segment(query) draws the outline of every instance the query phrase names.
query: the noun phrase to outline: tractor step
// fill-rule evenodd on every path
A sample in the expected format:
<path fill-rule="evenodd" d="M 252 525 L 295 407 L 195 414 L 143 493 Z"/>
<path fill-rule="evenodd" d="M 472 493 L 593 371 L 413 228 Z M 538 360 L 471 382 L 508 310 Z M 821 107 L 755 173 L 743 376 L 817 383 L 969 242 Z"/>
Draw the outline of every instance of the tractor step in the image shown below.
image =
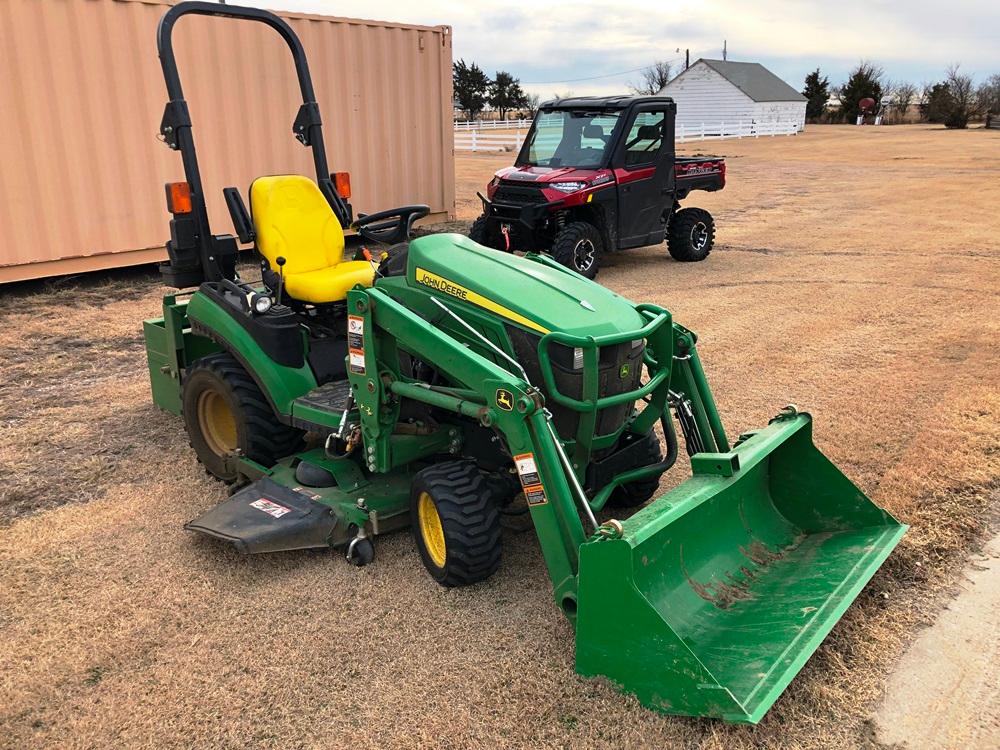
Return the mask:
<path fill-rule="evenodd" d="M 310 391 L 293 402 L 292 413 L 292 424 L 301 429 L 323 433 L 328 433 L 338 429 L 343 411 L 348 406 L 351 389 L 349 381 L 345 379 L 329 382 Z"/>
<path fill-rule="evenodd" d="M 227 500 L 185 525 L 185 529 L 202 533 L 233 544 L 241 552 L 246 554 L 328 547 L 337 520 L 333 510 L 303 494 L 265 477 L 240 490 Z"/>

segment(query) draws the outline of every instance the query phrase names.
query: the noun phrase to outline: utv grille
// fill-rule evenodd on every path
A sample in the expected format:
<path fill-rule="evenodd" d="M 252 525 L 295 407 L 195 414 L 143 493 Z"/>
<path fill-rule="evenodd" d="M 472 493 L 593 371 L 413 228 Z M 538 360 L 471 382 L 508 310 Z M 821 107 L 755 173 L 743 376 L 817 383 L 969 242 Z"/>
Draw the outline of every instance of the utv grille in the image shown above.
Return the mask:
<path fill-rule="evenodd" d="M 532 185 L 514 185 L 502 182 L 498 187 L 493 198 L 494 202 L 518 205 L 528 205 L 542 203 L 546 203 L 546 198 L 539 187 Z"/>

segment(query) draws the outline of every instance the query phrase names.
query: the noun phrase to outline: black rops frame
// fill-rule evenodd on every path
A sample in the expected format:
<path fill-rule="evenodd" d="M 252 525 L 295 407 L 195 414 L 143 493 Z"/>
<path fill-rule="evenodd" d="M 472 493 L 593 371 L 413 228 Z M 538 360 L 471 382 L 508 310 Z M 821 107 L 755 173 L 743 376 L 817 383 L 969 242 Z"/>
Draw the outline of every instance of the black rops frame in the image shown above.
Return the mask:
<path fill-rule="evenodd" d="M 161 19 L 157 32 L 158 52 L 169 98 L 161 122 L 160 131 L 169 147 L 181 153 L 186 180 L 190 187 L 192 217 L 175 215 L 171 222 L 170 263 L 162 269 L 169 282 L 176 287 L 194 286 L 204 280 L 215 281 L 235 277 L 236 240 L 230 235 L 213 236 L 211 232 L 187 103 L 184 96 L 172 45 L 173 26 L 182 16 L 192 14 L 258 21 L 269 26 L 279 33 L 291 51 L 303 100 L 292 127 L 295 138 L 312 151 L 318 184 L 344 227 L 351 223 L 351 210 L 335 190 L 330 177 L 321 127 L 322 123 L 305 52 L 297 35 L 283 19 L 265 10 L 197 1 L 178 3 L 168 10 Z"/>

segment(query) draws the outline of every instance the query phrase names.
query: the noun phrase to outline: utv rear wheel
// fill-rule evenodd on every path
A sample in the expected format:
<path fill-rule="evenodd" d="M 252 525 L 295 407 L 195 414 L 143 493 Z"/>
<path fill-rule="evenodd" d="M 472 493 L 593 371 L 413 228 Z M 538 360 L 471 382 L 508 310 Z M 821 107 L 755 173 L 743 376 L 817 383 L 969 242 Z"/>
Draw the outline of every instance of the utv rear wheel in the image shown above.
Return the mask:
<path fill-rule="evenodd" d="M 660 475 L 647 479 L 639 480 L 622 485 L 615 489 L 608 499 L 607 506 L 617 508 L 631 508 L 639 506 L 647 501 L 658 491 Z M 654 431 L 644 437 L 636 439 L 642 440 L 644 444 L 640 451 L 639 458 L 631 468 L 638 468 L 658 463 L 662 460 L 662 452 L 660 440 Z"/>
<path fill-rule="evenodd" d="M 280 423 L 257 385 L 238 361 L 228 353 L 217 353 L 198 360 L 188 369 L 182 388 L 182 410 L 190 442 L 198 458 L 209 473 L 221 480 L 229 482 L 237 479 L 235 471 L 226 466 L 226 456 L 238 449 L 246 457 L 268 467 L 279 459 L 295 452 L 301 445 L 303 432 Z"/>
<path fill-rule="evenodd" d="M 552 244 L 551 255 L 556 261 L 590 279 L 594 278 L 598 272 L 603 243 L 600 233 L 596 227 L 586 222 L 573 222 L 566 225 L 556 236 Z"/>
<path fill-rule="evenodd" d="M 411 490 L 410 505 L 411 527 L 425 567 L 437 582 L 448 587 L 464 586 L 485 580 L 495 572 L 500 564 L 501 550 L 499 505 L 487 477 L 471 461 L 449 461 L 423 469 L 415 475 Z"/>
<path fill-rule="evenodd" d="M 708 211 L 698 208 L 687 208 L 679 211 L 671 218 L 667 232 L 667 244 L 670 255 L 676 260 L 683 262 L 694 262 L 706 259 L 713 248 L 715 235 L 714 219 Z"/>

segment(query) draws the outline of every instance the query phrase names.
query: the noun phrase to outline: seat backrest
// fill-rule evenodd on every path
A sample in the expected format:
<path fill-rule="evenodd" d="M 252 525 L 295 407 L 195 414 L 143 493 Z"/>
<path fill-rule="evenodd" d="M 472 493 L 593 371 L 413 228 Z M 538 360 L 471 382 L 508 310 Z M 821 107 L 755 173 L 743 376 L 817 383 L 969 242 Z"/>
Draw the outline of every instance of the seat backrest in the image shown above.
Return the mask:
<path fill-rule="evenodd" d="M 317 185 L 309 178 L 298 175 L 280 175 L 256 178 L 250 188 L 251 211 L 258 249 L 267 260 L 274 271 L 278 271 L 277 257 L 282 256 L 286 259 L 285 274 L 303 273 L 337 265 L 343 258 L 345 243 L 343 230 L 339 221 Z"/>

